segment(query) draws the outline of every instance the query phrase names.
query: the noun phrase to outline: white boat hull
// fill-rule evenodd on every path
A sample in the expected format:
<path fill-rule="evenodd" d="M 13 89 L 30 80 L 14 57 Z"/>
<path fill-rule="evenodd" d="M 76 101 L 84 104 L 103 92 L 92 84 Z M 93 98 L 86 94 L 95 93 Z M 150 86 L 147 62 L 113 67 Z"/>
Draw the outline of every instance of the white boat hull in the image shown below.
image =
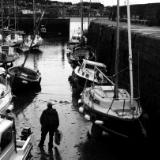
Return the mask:
<path fill-rule="evenodd" d="M 121 136 L 126 137 L 132 136 L 135 134 L 136 136 L 143 135 L 140 120 L 142 114 L 142 110 L 141 108 L 135 100 L 131 106 L 130 102 L 130 96 L 126 90 L 122 89 L 119 90 L 119 97 L 118 99 L 114 99 L 114 86 L 96 86 L 94 87 L 86 88 L 82 93 L 82 97 L 81 97 L 83 105 L 82 106 L 81 111 L 83 110 L 83 112 L 84 116 L 89 114 L 90 118 L 90 122 L 91 121 L 96 124 L 98 122 L 102 122 L 97 124 L 103 128 L 101 129 Z"/>

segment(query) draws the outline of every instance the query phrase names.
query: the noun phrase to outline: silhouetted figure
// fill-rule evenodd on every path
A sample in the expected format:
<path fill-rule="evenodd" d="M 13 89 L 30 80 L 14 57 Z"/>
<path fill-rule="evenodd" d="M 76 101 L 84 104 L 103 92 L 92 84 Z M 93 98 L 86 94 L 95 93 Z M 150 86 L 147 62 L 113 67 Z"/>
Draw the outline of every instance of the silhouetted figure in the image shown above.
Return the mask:
<path fill-rule="evenodd" d="M 47 109 L 45 109 L 42 113 L 40 118 L 41 128 L 41 139 L 39 145 L 40 148 L 43 148 L 44 142 L 47 134 L 49 131 L 49 138 L 48 149 L 51 150 L 52 150 L 53 146 L 53 139 L 54 133 L 57 129 L 59 125 L 59 117 L 57 112 L 55 108 L 54 110 L 52 107 L 52 103 L 49 102 L 47 105 Z"/>

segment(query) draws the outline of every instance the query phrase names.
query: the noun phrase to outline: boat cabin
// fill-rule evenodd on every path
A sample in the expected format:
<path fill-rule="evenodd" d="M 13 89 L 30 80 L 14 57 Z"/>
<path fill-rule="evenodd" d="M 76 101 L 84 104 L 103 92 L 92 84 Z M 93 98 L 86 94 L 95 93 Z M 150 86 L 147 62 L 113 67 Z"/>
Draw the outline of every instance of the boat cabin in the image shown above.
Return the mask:
<path fill-rule="evenodd" d="M 97 84 L 108 83 L 108 81 L 109 80 L 105 79 L 105 76 L 107 72 L 106 65 L 102 63 L 92 61 L 84 59 L 83 58 L 83 62 L 81 66 L 79 67 L 78 65 L 75 70 L 75 74 L 80 77 L 88 80 L 92 82 L 96 82 Z"/>

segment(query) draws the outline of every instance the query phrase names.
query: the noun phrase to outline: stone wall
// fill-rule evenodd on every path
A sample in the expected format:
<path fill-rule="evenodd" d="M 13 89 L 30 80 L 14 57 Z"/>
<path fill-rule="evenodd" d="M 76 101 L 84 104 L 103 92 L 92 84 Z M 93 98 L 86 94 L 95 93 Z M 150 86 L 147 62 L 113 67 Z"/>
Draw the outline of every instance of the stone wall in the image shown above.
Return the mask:
<path fill-rule="evenodd" d="M 160 44 L 160 38 L 151 37 L 144 35 L 140 33 L 132 32 L 132 42 L 133 60 L 134 80 L 135 96 L 140 98 L 140 102 L 144 110 L 148 113 L 152 128 L 154 125 L 156 119 L 156 122 L 159 118 L 160 104 Z M 92 21 L 90 24 L 88 31 L 88 43 L 96 50 L 96 54 L 97 60 L 106 64 L 108 68 L 108 75 L 114 75 L 115 52 L 116 42 L 116 26 L 105 23 L 99 23 Z M 129 89 L 129 84 L 128 61 L 128 37 L 126 28 L 120 28 L 120 48 L 119 53 L 120 51 L 119 60 L 119 85 L 128 89 Z"/>

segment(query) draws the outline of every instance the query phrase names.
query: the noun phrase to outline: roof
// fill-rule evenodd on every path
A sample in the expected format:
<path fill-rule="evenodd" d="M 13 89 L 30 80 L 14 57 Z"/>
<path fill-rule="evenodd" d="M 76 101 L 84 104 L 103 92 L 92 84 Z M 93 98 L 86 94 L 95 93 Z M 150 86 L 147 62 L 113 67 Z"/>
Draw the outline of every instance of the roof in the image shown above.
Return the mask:
<path fill-rule="evenodd" d="M 83 63 L 93 65 L 98 67 L 102 67 L 106 68 L 106 65 L 102 63 L 88 60 L 84 59 L 83 58 Z"/>

